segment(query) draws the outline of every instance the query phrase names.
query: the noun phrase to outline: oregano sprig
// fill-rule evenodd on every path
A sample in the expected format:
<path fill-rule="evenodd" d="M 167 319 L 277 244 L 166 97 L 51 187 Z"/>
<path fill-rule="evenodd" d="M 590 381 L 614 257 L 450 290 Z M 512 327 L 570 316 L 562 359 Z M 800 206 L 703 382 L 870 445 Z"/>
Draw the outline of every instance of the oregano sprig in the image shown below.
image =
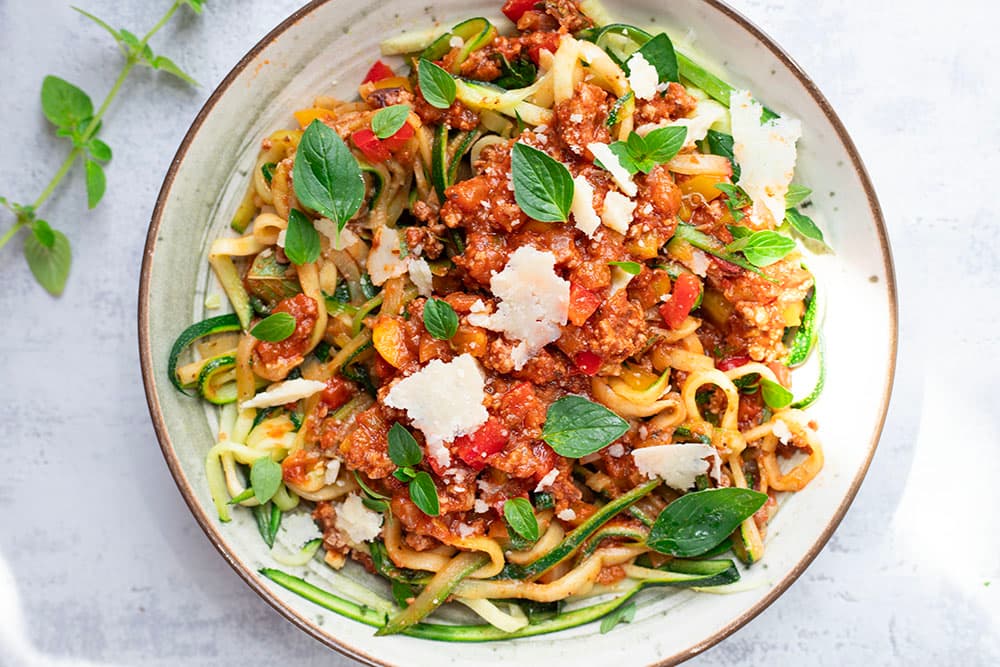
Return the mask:
<path fill-rule="evenodd" d="M 62 293 L 69 273 L 72 257 L 70 242 L 66 236 L 38 216 L 38 210 L 53 194 L 79 159 L 83 162 L 88 209 L 96 207 L 105 194 L 107 182 L 104 167 L 112 158 L 112 148 L 98 137 L 104 115 L 121 90 L 131 71 L 138 65 L 166 72 L 194 85 L 194 80 L 169 58 L 155 54 L 149 44 L 150 40 L 184 5 L 201 14 L 205 0 L 175 0 L 155 25 L 141 37 L 125 29 L 116 29 L 100 18 L 79 8 L 74 9 L 112 35 L 125 59 L 118 77 L 96 111 L 90 96 L 79 87 L 61 78 L 51 75 L 44 77 L 40 95 L 43 114 L 54 125 L 56 135 L 68 139 L 72 148 L 44 189 L 31 204 L 23 204 L 0 197 L 0 204 L 14 215 L 14 224 L 0 236 L 0 250 L 21 231 L 30 231 L 24 242 L 24 255 L 31 272 L 42 287 L 56 297 Z"/>

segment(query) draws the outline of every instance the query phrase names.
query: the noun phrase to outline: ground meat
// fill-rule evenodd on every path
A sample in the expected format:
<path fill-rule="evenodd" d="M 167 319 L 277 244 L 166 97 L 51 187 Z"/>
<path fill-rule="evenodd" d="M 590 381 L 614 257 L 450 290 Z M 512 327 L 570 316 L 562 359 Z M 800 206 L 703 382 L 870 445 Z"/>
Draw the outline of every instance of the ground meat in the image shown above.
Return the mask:
<path fill-rule="evenodd" d="M 673 236 L 678 221 L 677 213 L 681 205 L 681 191 L 675 183 L 666 165 L 657 165 L 648 174 L 635 176 L 635 181 L 638 189 L 635 214 L 627 236 L 628 245 L 644 257 L 654 256 L 659 248 Z"/>
<path fill-rule="evenodd" d="M 687 117 L 694 111 L 697 105 L 697 100 L 687 93 L 683 86 L 675 82 L 671 82 L 665 92 L 647 100 L 637 100 L 634 114 L 636 126 Z"/>
<path fill-rule="evenodd" d="M 555 133 L 572 153 L 592 161 L 594 157 L 586 147 L 591 142 L 608 143 L 612 140 L 606 122 L 612 103 L 608 94 L 602 89 L 589 83 L 581 83 L 572 98 L 555 105 L 554 126 Z"/>
<path fill-rule="evenodd" d="M 545 12 L 554 18 L 558 23 L 559 27 L 564 29 L 569 33 L 575 33 L 593 26 L 593 21 L 582 12 L 577 1 L 573 0 L 545 0 L 544 5 Z"/>
<path fill-rule="evenodd" d="M 490 45 L 472 52 L 460 67 L 460 74 L 464 77 L 481 81 L 492 81 L 500 77 L 502 73 L 500 63 L 502 62 L 498 53 Z"/>
<path fill-rule="evenodd" d="M 475 129 L 479 124 L 479 115 L 457 100 L 447 109 L 439 109 L 430 105 L 419 92 L 419 86 L 413 108 L 423 123 L 428 125 L 445 124 L 452 128 L 466 131 Z"/>
<path fill-rule="evenodd" d="M 317 522 L 323 536 L 323 545 L 326 550 L 346 554 L 350 551 L 350 547 L 336 527 L 336 511 L 331 502 L 327 501 L 322 501 L 317 503 L 312 514 L 313 519 Z"/>
<path fill-rule="evenodd" d="M 405 240 L 410 252 L 415 255 L 422 255 L 430 259 L 435 259 L 439 257 L 443 251 L 444 247 L 440 239 L 426 227 L 418 227 L 414 226 L 405 228 Z"/>
<path fill-rule="evenodd" d="M 407 104 L 412 105 L 414 101 L 414 95 L 401 86 L 397 88 L 376 88 L 369 93 L 366 100 L 367 105 L 372 109 L 377 109 L 399 104 Z"/>
<path fill-rule="evenodd" d="M 295 329 L 289 337 L 281 341 L 275 342 L 262 341 L 257 344 L 252 355 L 252 363 L 255 374 L 272 381 L 278 381 L 284 379 L 292 369 L 302 362 L 318 317 L 317 305 L 314 299 L 303 294 L 298 294 L 293 297 L 280 301 L 271 314 L 282 312 L 292 315 L 296 321 Z"/>
<path fill-rule="evenodd" d="M 559 23 L 554 17 L 543 11 L 532 9 L 525 12 L 517 21 L 517 27 L 519 31 L 554 31 L 558 29 Z"/>
<path fill-rule="evenodd" d="M 483 149 L 477 162 L 474 166 L 478 175 L 453 185 L 445 191 L 446 200 L 441 210 L 441 219 L 449 227 L 477 227 L 481 229 L 497 228 L 510 231 L 524 224 L 529 219 L 516 204 L 511 177 L 511 143 L 488 146 Z"/>
<path fill-rule="evenodd" d="M 349 470 L 358 470 L 371 479 L 380 479 L 389 476 L 397 468 L 388 455 L 388 432 L 393 420 L 388 413 L 390 409 L 379 403 L 357 415 L 356 428 L 340 443 L 339 452 Z"/>
<path fill-rule="evenodd" d="M 590 318 L 580 327 L 567 325 L 556 345 L 570 358 L 583 351 L 592 351 L 602 356 L 605 363 L 619 363 L 644 348 L 648 339 L 648 329 L 643 312 L 639 306 L 628 300 L 626 290 L 621 290 L 608 298 Z"/>

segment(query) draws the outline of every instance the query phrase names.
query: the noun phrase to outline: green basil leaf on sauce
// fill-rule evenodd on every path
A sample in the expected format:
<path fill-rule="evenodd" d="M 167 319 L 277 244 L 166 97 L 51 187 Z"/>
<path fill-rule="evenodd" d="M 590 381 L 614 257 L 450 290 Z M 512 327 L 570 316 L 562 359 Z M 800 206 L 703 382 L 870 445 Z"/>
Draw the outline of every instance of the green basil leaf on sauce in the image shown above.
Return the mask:
<path fill-rule="evenodd" d="M 630 600 L 610 613 L 602 619 L 600 626 L 600 634 L 606 634 L 612 630 L 621 623 L 629 623 L 634 619 L 637 607 L 634 601 Z"/>
<path fill-rule="evenodd" d="M 414 437 L 407 429 L 397 422 L 390 429 L 388 435 L 388 454 L 393 463 L 402 468 L 417 465 L 423 458 L 423 453 Z"/>
<path fill-rule="evenodd" d="M 286 312 L 279 312 L 270 315 L 256 324 L 250 331 L 251 335 L 261 341 L 274 342 L 278 342 L 287 339 L 295 331 L 296 323 L 296 319 L 290 314 Z"/>
<path fill-rule="evenodd" d="M 518 497 L 506 500 L 504 504 L 504 516 L 508 525 L 516 534 L 533 543 L 539 539 L 539 526 L 532 505 L 527 499 Z"/>
<path fill-rule="evenodd" d="M 748 194 L 740 186 L 725 183 L 717 183 L 714 188 L 726 194 L 727 198 L 725 203 L 736 223 L 744 218 L 745 214 L 742 209 L 753 204 Z"/>
<path fill-rule="evenodd" d="M 250 480 L 254 495 L 260 504 L 268 502 L 277 491 L 282 481 L 282 466 L 268 456 L 257 458 L 252 465 L 250 473 Z"/>
<path fill-rule="evenodd" d="M 274 171 L 277 165 L 273 162 L 269 162 L 261 165 L 261 172 L 264 179 L 269 186 L 272 182 Z"/>
<path fill-rule="evenodd" d="M 808 239 L 820 242 L 825 244 L 825 240 L 822 232 L 812 219 L 793 208 L 789 208 L 786 212 L 785 219 L 794 230 L 802 236 Z"/>
<path fill-rule="evenodd" d="M 320 254 L 321 244 L 318 232 L 311 221 L 301 212 L 296 209 L 291 209 L 289 213 L 288 224 L 285 236 L 284 252 L 290 261 L 297 265 L 307 264 L 316 261 Z"/>
<path fill-rule="evenodd" d="M 682 126 L 666 127 L 654 129 L 644 137 L 647 158 L 657 164 L 665 163 L 674 158 L 684 145 L 687 137 L 687 128 Z"/>
<path fill-rule="evenodd" d="M 440 512 L 439 500 L 436 487 L 428 472 L 420 471 L 413 478 L 409 485 L 409 494 L 411 499 L 418 508 L 424 513 L 429 516 L 438 516 Z"/>
<path fill-rule="evenodd" d="M 621 269 L 626 273 L 634 276 L 640 274 L 643 266 L 639 262 L 629 261 L 611 261 L 607 263 L 612 266 L 615 266 Z"/>
<path fill-rule="evenodd" d="M 679 74 L 677 57 L 671 42 L 665 33 L 660 33 L 644 44 L 637 52 L 643 56 L 646 61 L 656 69 L 660 83 L 679 81 Z"/>
<path fill-rule="evenodd" d="M 423 323 L 428 332 L 435 338 L 441 340 L 449 340 L 456 334 L 459 323 L 459 319 L 453 308 L 445 301 L 436 298 L 432 298 L 426 301 L 423 311 Z"/>
<path fill-rule="evenodd" d="M 559 399 L 549 406 L 541 438 L 547 442 L 557 454 L 571 458 L 580 458 L 602 449 L 623 435 L 630 428 L 626 421 L 605 407 L 581 397 L 570 395 Z"/>
<path fill-rule="evenodd" d="M 502 54 L 498 54 L 500 57 L 501 77 L 493 81 L 493 84 L 508 90 L 521 88 L 529 86 L 534 82 L 537 74 L 537 68 L 530 59 L 523 57 L 517 58 L 513 62 L 509 62 Z"/>
<path fill-rule="evenodd" d="M 660 553 L 683 558 L 700 556 L 717 546 L 731 534 L 743 521 L 751 516 L 765 504 L 768 498 L 767 494 L 747 489 L 730 487 L 726 488 L 710 489 L 689 493 L 672 502 L 660 513 L 651 529 L 647 542 L 648 546 Z"/>
<path fill-rule="evenodd" d="M 727 157 L 731 163 L 733 172 L 732 177 L 733 184 L 738 182 L 741 173 L 740 168 L 735 159 L 734 150 L 734 140 L 731 135 L 715 130 L 710 129 L 706 136 L 706 140 L 710 154 Z"/>
<path fill-rule="evenodd" d="M 439 66 L 425 59 L 420 59 L 418 66 L 418 81 L 421 93 L 427 102 L 436 108 L 447 109 L 454 103 L 457 91 L 455 81 L 451 74 Z"/>
<path fill-rule="evenodd" d="M 573 198 L 574 187 L 571 175 L 567 167 L 542 151 L 522 143 L 515 143 L 512 152 L 512 177 L 516 202 L 529 217 L 544 222 L 566 221 Z"/>
<path fill-rule="evenodd" d="M 791 404 L 793 400 L 793 394 L 787 389 L 780 384 L 765 378 L 761 378 L 760 382 L 760 386 L 762 397 L 767 406 L 773 409 L 779 409 L 784 408 Z"/>
<path fill-rule="evenodd" d="M 380 109 L 373 114 L 371 121 L 371 128 L 376 137 L 380 139 L 385 139 L 391 137 L 399 131 L 406 122 L 410 113 L 410 106 L 406 104 L 397 104 Z"/>
<path fill-rule="evenodd" d="M 746 243 L 740 249 L 751 264 L 758 267 L 764 267 L 779 261 L 795 249 L 795 242 L 791 239 L 776 232 L 767 230 L 756 232 L 749 236 L 739 240 L 738 243 Z"/>
<path fill-rule="evenodd" d="M 811 195 L 812 191 L 810 188 L 797 184 L 793 183 L 789 185 L 785 198 L 785 205 L 788 210 L 796 207 L 804 201 Z"/>
<path fill-rule="evenodd" d="M 297 149 L 292 173 L 295 195 L 301 204 L 335 222 L 341 230 L 360 208 L 365 196 L 365 185 L 357 160 L 337 133 L 319 120 L 314 120 L 303 134 Z"/>

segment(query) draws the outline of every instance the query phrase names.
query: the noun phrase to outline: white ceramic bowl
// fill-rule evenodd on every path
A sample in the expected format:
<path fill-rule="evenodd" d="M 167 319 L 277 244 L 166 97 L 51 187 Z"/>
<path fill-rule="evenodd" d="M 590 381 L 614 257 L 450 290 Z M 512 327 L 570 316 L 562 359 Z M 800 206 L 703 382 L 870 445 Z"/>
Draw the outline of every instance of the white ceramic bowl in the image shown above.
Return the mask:
<path fill-rule="evenodd" d="M 783 51 L 743 17 L 717 0 L 637 0 L 607 8 L 618 18 L 643 26 L 661 25 L 687 47 L 734 85 L 748 88 L 770 107 L 802 119 L 804 129 L 796 180 L 815 189 L 811 214 L 824 229 L 836 253 L 812 261 L 827 300 L 825 339 L 829 373 L 825 393 L 811 411 L 819 423 L 827 457 L 824 471 L 807 489 L 784 502 L 769 531 L 765 561 L 743 575 L 755 588 L 724 596 L 658 589 L 644 593 L 635 622 L 600 636 L 596 624 L 548 636 L 484 644 L 443 644 L 404 637 L 375 638 L 372 629 L 326 611 L 262 578 L 256 570 L 272 563 L 248 512 L 236 512 L 233 523 L 221 525 L 215 517 L 202 465 L 213 436 L 201 404 L 174 391 L 166 377 L 167 352 L 175 336 L 191 322 L 208 315 L 203 308 L 205 292 L 212 283 L 205 259 L 209 240 L 221 234 L 244 189 L 262 136 L 291 124 L 290 110 L 304 106 L 319 92 L 354 97 L 356 84 L 379 52 L 378 43 L 389 35 L 437 22 L 448 25 L 474 15 L 499 16 L 499 0 L 418 2 L 397 0 L 382 3 L 319 0 L 304 7 L 271 32 L 240 61 L 206 103 L 182 143 L 161 190 L 148 235 L 140 289 L 140 341 L 142 368 L 150 411 L 165 458 L 195 517 L 222 555 L 255 591 L 296 625 L 337 650 L 372 664 L 456 666 L 493 661 L 528 667 L 576 659 L 591 664 L 641 665 L 678 663 L 720 640 L 753 618 L 788 587 L 826 543 L 856 493 L 877 443 L 890 394 L 896 349 L 896 303 L 890 254 L 878 203 L 854 145 L 822 94 Z M 348 568 L 349 576 L 370 584 L 369 577 L 358 568 Z M 331 588 L 318 565 L 309 578 Z"/>

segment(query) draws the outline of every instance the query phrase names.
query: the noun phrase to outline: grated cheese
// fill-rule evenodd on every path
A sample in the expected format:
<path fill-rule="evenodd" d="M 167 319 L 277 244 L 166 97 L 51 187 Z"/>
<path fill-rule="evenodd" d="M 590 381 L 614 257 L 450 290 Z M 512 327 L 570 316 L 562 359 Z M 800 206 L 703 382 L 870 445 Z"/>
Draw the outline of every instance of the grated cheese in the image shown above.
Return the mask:
<path fill-rule="evenodd" d="M 491 278 L 491 290 L 501 301 L 493 314 L 472 313 L 467 319 L 470 324 L 503 333 L 510 339 L 520 341 L 512 353 L 515 369 L 520 370 L 527 361 L 547 344 L 559 338 L 562 326 L 567 323 L 569 302 L 569 282 L 555 274 L 555 256 L 550 252 L 540 251 L 531 246 L 522 246 L 513 253 L 504 269 Z"/>
<path fill-rule="evenodd" d="M 474 503 L 474 513 L 486 513 L 489 509 L 489 505 L 484 501 L 480 499 L 476 499 Z"/>
<path fill-rule="evenodd" d="M 711 467 L 713 476 L 718 475 L 719 458 L 714 446 L 698 443 L 678 443 L 674 444 L 645 447 L 633 451 L 632 455 L 638 470 L 648 478 L 659 477 L 669 486 L 678 490 L 686 490 L 694 486 L 697 477 L 708 473 Z M 713 460 L 711 465 L 707 459 Z"/>
<path fill-rule="evenodd" d="M 361 543 L 371 541 L 377 537 L 381 532 L 383 518 L 381 514 L 365 507 L 361 498 L 358 494 L 352 493 L 341 503 L 334 506 L 336 511 L 335 524 L 337 530 L 349 537 L 355 543 Z"/>
<path fill-rule="evenodd" d="M 647 123 L 635 129 L 636 133 L 643 136 L 656 129 L 664 127 L 677 127 L 682 126 L 688 128 L 685 140 L 685 147 L 693 146 L 704 139 L 712 126 L 726 118 L 727 109 L 713 100 L 700 100 L 692 117 L 656 123 Z"/>
<path fill-rule="evenodd" d="M 450 453 L 445 444 L 458 437 L 472 433 L 488 420 L 488 414 L 483 404 L 485 397 L 483 376 L 478 364 L 472 356 L 466 353 L 447 363 L 437 359 L 431 361 L 420 370 L 395 384 L 387 394 L 384 401 L 387 406 L 404 410 L 415 426 L 423 432 L 429 453 L 442 468 L 450 465 Z"/>
<path fill-rule="evenodd" d="M 263 408 L 288 404 L 308 397 L 326 388 L 326 383 L 302 378 L 297 378 L 272 385 L 268 390 L 258 394 L 251 399 L 240 404 L 240 409 L 257 408 Z"/>
<path fill-rule="evenodd" d="M 557 513 L 557 518 L 566 521 L 571 521 L 576 519 L 576 514 L 574 510 L 567 508 Z"/>
<path fill-rule="evenodd" d="M 655 67 L 649 63 L 641 53 L 635 52 L 627 62 L 629 84 L 636 98 L 644 100 L 649 99 L 655 96 L 659 82 L 659 76 Z"/>
<path fill-rule="evenodd" d="M 314 222 L 315 229 L 328 238 L 333 248 L 337 250 L 342 250 L 347 247 L 352 246 L 360 240 L 356 234 L 346 227 L 338 232 L 336 224 L 327 218 L 320 218 Z"/>
<path fill-rule="evenodd" d="M 587 145 L 588 149 L 601 164 L 611 175 L 613 179 L 622 191 L 629 196 L 635 196 L 637 193 L 637 187 L 632 180 L 631 174 L 621 164 L 617 156 L 611 150 L 607 144 L 596 142 L 592 142 Z"/>
<path fill-rule="evenodd" d="M 789 444 L 793 438 L 793 434 L 787 424 L 783 420 L 777 419 L 773 421 L 771 428 L 773 434 L 779 439 L 782 444 Z"/>
<path fill-rule="evenodd" d="M 593 206 L 593 188 L 589 181 L 583 175 L 574 176 L 574 193 L 570 211 L 573 215 L 576 227 L 591 237 L 601 224 L 601 220 Z"/>
<path fill-rule="evenodd" d="M 418 290 L 419 294 L 425 297 L 431 297 L 433 290 L 433 275 L 427 262 L 423 258 L 415 259 L 411 258 L 408 266 L 410 278 Z"/>
<path fill-rule="evenodd" d="M 388 279 L 400 276 L 407 272 L 408 262 L 400 256 L 400 237 L 397 230 L 387 227 L 380 227 L 376 232 L 367 261 L 367 269 L 373 284 L 380 286 L 384 284 Z"/>
<path fill-rule="evenodd" d="M 604 225 L 622 234 L 626 234 L 631 223 L 636 207 L 636 203 L 621 193 L 610 191 L 605 198 L 601 214 L 602 221 Z"/>
<path fill-rule="evenodd" d="M 534 490 L 536 493 L 541 492 L 550 487 L 554 482 L 558 476 L 559 471 L 555 468 L 553 468 L 539 481 Z"/>
<path fill-rule="evenodd" d="M 282 543 L 294 548 L 298 548 L 310 541 L 323 536 L 309 513 L 296 512 L 283 514 L 279 535 Z"/>
<path fill-rule="evenodd" d="M 327 461 L 324 476 L 324 483 L 327 485 L 331 485 L 337 482 L 341 466 L 340 460 L 332 459 Z"/>
<path fill-rule="evenodd" d="M 783 117 L 760 123 L 763 107 L 753 99 L 748 91 L 739 91 L 731 93 L 730 106 L 735 158 L 741 169 L 740 184 L 754 202 L 751 218 L 758 227 L 772 227 L 783 222 L 785 208 L 785 196 L 794 174 L 796 159 L 796 142 L 801 136 L 801 126 L 799 120 Z"/>
<path fill-rule="evenodd" d="M 276 244 L 278 246 L 281 248 L 285 248 L 285 241 L 287 233 L 287 229 L 281 229 L 277 235 Z"/>
<path fill-rule="evenodd" d="M 616 458 L 620 458 L 624 453 L 624 446 L 618 443 L 611 445 L 608 449 L 608 454 L 612 457 Z"/>

